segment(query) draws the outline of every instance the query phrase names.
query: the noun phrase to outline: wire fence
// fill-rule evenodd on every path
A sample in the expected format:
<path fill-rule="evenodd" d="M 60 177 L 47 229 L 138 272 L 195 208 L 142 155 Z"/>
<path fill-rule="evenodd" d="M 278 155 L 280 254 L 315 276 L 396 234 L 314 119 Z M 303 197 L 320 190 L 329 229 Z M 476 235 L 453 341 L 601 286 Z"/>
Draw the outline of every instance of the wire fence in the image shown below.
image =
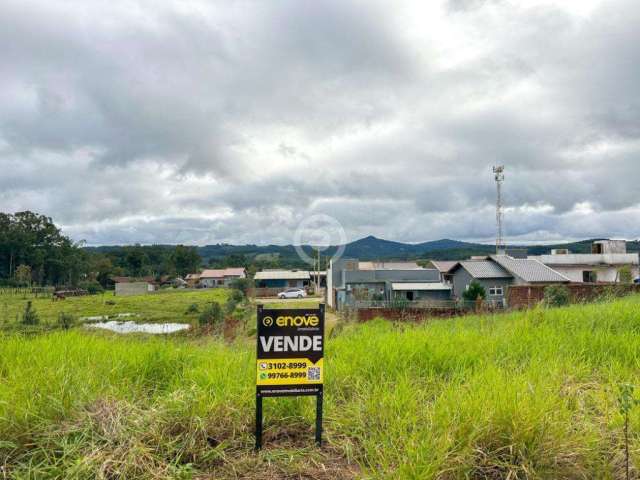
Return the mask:
<path fill-rule="evenodd" d="M 52 296 L 55 291 L 55 287 L 0 287 L 0 295 L 19 296 L 34 296 L 35 298 L 42 297 Z"/>

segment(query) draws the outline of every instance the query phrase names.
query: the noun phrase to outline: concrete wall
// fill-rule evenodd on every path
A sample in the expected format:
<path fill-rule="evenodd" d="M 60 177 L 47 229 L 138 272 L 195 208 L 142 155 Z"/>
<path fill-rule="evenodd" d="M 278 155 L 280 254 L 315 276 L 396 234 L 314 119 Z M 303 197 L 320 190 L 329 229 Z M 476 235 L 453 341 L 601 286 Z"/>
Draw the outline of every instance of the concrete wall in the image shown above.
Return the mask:
<path fill-rule="evenodd" d="M 536 259 L 553 269 L 567 277 L 573 282 L 579 283 L 583 283 L 583 272 L 588 271 L 593 271 L 597 273 L 597 282 L 614 282 L 618 281 L 618 270 L 625 266 L 630 267 L 633 278 L 637 278 L 640 274 L 639 267 L 639 258 L 637 253 L 605 253 L 603 254 L 582 254 L 550 255 L 530 256 L 529 259 Z"/>
<path fill-rule="evenodd" d="M 616 266 L 567 266 L 553 265 L 552 268 L 568 278 L 574 283 L 583 283 L 583 272 L 588 271 L 594 271 L 597 275 L 597 282 L 614 282 L 619 281 L 618 276 L 618 271 L 620 267 Z M 637 278 L 640 274 L 637 266 L 631 266 L 632 278 Z"/>
<path fill-rule="evenodd" d="M 614 254 L 623 254 L 627 253 L 626 240 L 604 240 L 602 241 L 595 241 L 592 246 L 592 250 L 601 250 L 598 252 L 594 251 L 593 253 Z"/>
<path fill-rule="evenodd" d="M 124 296 L 143 295 L 153 291 L 155 289 L 153 285 L 146 282 L 133 282 L 129 283 L 115 283 L 115 296 Z"/>

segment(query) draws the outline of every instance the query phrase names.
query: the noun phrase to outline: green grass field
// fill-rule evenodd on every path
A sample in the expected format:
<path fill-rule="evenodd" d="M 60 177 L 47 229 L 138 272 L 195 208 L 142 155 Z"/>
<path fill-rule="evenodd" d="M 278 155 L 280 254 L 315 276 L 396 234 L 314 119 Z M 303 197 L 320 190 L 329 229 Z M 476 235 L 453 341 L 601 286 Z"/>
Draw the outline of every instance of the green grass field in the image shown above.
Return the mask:
<path fill-rule="evenodd" d="M 313 400 L 306 398 L 265 400 L 265 449 L 257 455 L 252 451 L 253 441 L 255 344 L 245 337 L 228 344 L 216 339 L 128 337 L 75 329 L 25 337 L 11 332 L 0 338 L 0 479 L 181 479 L 328 479 L 369 478 L 408 479 L 527 479 L 624 479 L 622 421 L 616 401 L 619 384 L 640 382 L 640 296 L 607 303 L 509 314 L 436 321 L 418 326 L 381 321 L 336 327 L 327 343 L 325 359 L 327 368 L 325 404 L 326 447 L 317 451 L 313 446 Z M 631 462 L 640 465 L 640 409 L 631 410 Z"/>
<path fill-rule="evenodd" d="M 59 314 L 63 312 L 72 315 L 77 318 L 91 316 L 114 315 L 121 313 L 134 313 L 140 316 L 130 320 L 153 322 L 190 322 L 191 317 L 185 314 L 187 308 L 192 304 L 196 304 L 201 308 L 208 302 L 216 301 L 223 304 L 229 295 L 227 289 L 179 290 L 173 289 L 146 295 L 125 297 L 114 296 L 112 291 L 103 294 L 79 297 L 70 297 L 64 300 L 54 301 L 49 298 L 35 298 L 31 296 L 24 298 L 20 295 L 0 295 L 0 328 L 15 325 L 20 319 L 24 311 L 26 302 L 31 300 L 43 326 L 51 326 L 56 324 Z"/>

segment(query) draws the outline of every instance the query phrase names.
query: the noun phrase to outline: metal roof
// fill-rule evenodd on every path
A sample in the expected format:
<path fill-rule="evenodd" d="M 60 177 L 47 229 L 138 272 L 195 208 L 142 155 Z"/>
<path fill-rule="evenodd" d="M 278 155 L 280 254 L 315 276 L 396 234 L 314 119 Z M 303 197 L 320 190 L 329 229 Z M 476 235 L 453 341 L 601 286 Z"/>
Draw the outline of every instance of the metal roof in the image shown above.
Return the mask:
<path fill-rule="evenodd" d="M 446 284 L 440 283 L 431 283 L 425 282 L 423 283 L 392 283 L 392 290 L 397 291 L 416 291 L 420 290 L 423 291 L 446 290 L 451 290 L 451 286 Z"/>
<path fill-rule="evenodd" d="M 462 268 L 468 271 L 471 276 L 475 278 L 512 278 L 512 275 L 506 270 L 491 260 L 472 260 L 470 261 L 465 261 L 459 262 Z"/>
<path fill-rule="evenodd" d="M 531 259 L 517 259 L 504 255 L 495 255 L 490 258 L 506 270 L 516 276 L 529 283 L 564 283 L 569 282 L 569 279 L 537 260 Z"/>
<path fill-rule="evenodd" d="M 432 265 L 438 270 L 442 273 L 447 273 L 460 262 L 456 261 L 431 261 Z"/>
<path fill-rule="evenodd" d="M 223 278 L 227 276 L 242 276 L 246 273 L 244 268 L 237 268 L 229 267 L 231 268 L 219 269 L 210 269 L 204 270 L 200 275 L 200 279 L 207 278 Z"/>
<path fill-rule="evenodd" d="M 278 271 L 265 271 L 257 272 L 254 277 L 255 280 L 306 280 L 310 279 L 309 271 L 298 271 L 280 270 Z"/>

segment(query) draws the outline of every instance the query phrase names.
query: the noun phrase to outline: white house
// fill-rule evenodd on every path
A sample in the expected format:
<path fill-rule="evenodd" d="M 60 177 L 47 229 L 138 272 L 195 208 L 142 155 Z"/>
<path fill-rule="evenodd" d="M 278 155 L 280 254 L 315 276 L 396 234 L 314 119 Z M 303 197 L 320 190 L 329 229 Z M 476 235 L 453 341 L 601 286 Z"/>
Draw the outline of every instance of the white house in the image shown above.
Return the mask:
<path fill-rule="evenodd" d="M 577 254 L 571 253 L 567 250 L 552 250 L 550 255 L 531 256 L 527 258 L 535 259 L 552 268 L 566 277 L 572 282 L 579 283 L 614 282 L 620 282 L 620 270 L 625 267 L 629 268 L 632 278 L 637 278 L 640 274 L 639 264 L 640 260 L 638 253 L 627 253 L 625 240 L 604 240 L 594 242 L 592 248 L 592 254 Z"/>

